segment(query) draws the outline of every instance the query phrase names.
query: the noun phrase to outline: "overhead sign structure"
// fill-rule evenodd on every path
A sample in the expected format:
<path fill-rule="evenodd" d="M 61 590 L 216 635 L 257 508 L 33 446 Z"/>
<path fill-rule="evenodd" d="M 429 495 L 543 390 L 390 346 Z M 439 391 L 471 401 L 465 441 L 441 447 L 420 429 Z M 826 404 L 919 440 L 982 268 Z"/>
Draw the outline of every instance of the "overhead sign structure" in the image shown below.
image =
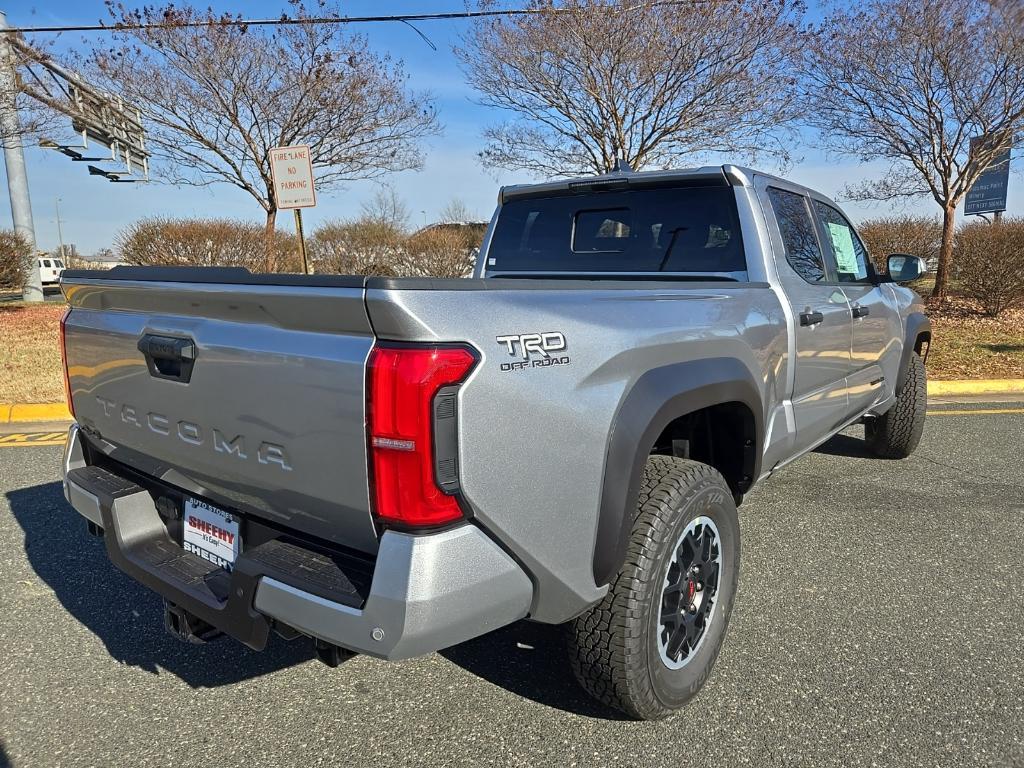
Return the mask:
<path fill-rule="evenodd" d="M 278 209 L 298 209 L 316 206 L 316 198 L 311 160 L 309 147 L 304 145 L 289 146 L 270 149 L 270 161 L 275 197 Z"/>
<path fill-rule="evenodd" d="M 1009 178 L 1009 172 L 1011 155 L 1009 148 L 995 158 L 992 163 L 980 176 L 965 196 L 964 213 L 970 215 L 989 213 L 999 213 L 1005 211 L 1007 207 L 1007 193 Z M 976 137 L 971 140 L 972 152 L 976 144 L 982 141 L 984 137 Z"/>

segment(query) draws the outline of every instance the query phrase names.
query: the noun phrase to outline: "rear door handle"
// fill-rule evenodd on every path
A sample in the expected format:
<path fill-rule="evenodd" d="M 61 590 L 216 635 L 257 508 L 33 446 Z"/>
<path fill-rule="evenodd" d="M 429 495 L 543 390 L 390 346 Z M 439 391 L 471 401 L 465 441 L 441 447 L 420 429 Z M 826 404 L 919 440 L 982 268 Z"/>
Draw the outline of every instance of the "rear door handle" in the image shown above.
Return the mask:
<path fill-rule="evenodd" d="M 858 318 L 868 316 L 870 313 L 870 308 L 866 306 L 861 306 L 853 306 L 851 310 L 853 318 Z"/>
<path fill-rule="evenodd" d="M 814 326 L 824 321 L 824 315 L 820 312 L 804 312 L 800 314 L 800 326 Z"/>

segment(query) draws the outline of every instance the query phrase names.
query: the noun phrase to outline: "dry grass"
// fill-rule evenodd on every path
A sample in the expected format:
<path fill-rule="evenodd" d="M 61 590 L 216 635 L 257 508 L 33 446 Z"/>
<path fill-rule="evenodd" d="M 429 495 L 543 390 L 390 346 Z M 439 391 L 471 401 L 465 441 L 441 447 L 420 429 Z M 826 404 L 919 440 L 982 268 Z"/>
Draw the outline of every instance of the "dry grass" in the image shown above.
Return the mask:
<path fill-rule="evenodd" d="M 971 302 L 963 299 L 956 299 L 949 302 L 940 310 L 932 308 L 933 343 L 928 355 L 928 376 L 933 379 L 947 379 L 1024 378 L 1024 310 L 1008 310 L 996 319 L 978 314 Z"/>
<path fill-rule="evenodd" d="M 64 401 L 63 378 L 59 347 L 59 321 L 64 309 L 63 304 L 48 304 L 37 306 L 3 303 L 0 307 L 0 402 L 60 402 Z"/>
<path fill-rule="evenodd" d="M 994 378 L 1024 378 L 1024 310 L 1010 310 L 997 319 L 979 315 L 969 301 L 958 299 L 950 302 L 940 309 L 932 308 L 933 342 L 928 359 L 928 377 L 938 380 Z M 58 337 L 60 317 L 64 309 L 63 305 L 28 306 L 14 303 L 0 306 L 0 402 L 62 402 L 64 397 Z"/>

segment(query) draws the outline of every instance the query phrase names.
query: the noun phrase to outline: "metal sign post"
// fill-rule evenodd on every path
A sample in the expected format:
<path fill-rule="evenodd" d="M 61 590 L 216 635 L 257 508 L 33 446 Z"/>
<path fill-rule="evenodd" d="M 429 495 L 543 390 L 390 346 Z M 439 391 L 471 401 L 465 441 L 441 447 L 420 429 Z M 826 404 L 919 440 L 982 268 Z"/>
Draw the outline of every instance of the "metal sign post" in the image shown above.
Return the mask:
<path fill-rule="evenodd" d="M 304 274 L 310 274 L 304 238 L 303 226 L 302 221 L 301 208 L 294 208 L 294 214 L 296 230 L 298 239 L 299 249 Z"/>
<path fill-rule="evenodd" d="M 271 169 L 275 198 L 280 209 L 294 209 L 296 229 L 304 274 L 310 274 L 310 269 L 306 254 L 302 224 L 301 208 L 316 206 L 316 195 L 309 147 L 301 145 L 274 148 L 270 150 Z"/>

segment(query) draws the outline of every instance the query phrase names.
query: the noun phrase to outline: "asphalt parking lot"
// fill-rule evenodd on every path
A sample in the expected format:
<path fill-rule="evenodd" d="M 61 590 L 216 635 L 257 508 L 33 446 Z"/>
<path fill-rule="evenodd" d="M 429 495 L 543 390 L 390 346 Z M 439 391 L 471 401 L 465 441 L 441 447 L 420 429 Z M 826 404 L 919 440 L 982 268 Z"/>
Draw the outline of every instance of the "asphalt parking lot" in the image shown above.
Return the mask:
<path fill-rule="evenodd" d="M 314 661 L 308 644 L 278 642 L 261 655 L 228 641 L 198 647 L 182 645 L 162 631 L 160 600 L 110 566 L 101 547 L 63 500 L 58 477 L 58 445 L 0 448 L 0 767 L 57 765 L 208 766 L 260 765 L 769 766 L 1024 766 L 1024 403 L 948 406 L 929 420 L 923 445 L 909 461 L 888 462 L 866 458 L 855 427 L 762 485 L 741 508 L 744 561 L 730 637 L 706 688 L 690 706 L 666 722 L 636 723 L 621 720 L 580 693 L 563 658 L 560 630 L 524 622 L 430 657 L 391 665 L 358 656 L 332 670 Z"/>

